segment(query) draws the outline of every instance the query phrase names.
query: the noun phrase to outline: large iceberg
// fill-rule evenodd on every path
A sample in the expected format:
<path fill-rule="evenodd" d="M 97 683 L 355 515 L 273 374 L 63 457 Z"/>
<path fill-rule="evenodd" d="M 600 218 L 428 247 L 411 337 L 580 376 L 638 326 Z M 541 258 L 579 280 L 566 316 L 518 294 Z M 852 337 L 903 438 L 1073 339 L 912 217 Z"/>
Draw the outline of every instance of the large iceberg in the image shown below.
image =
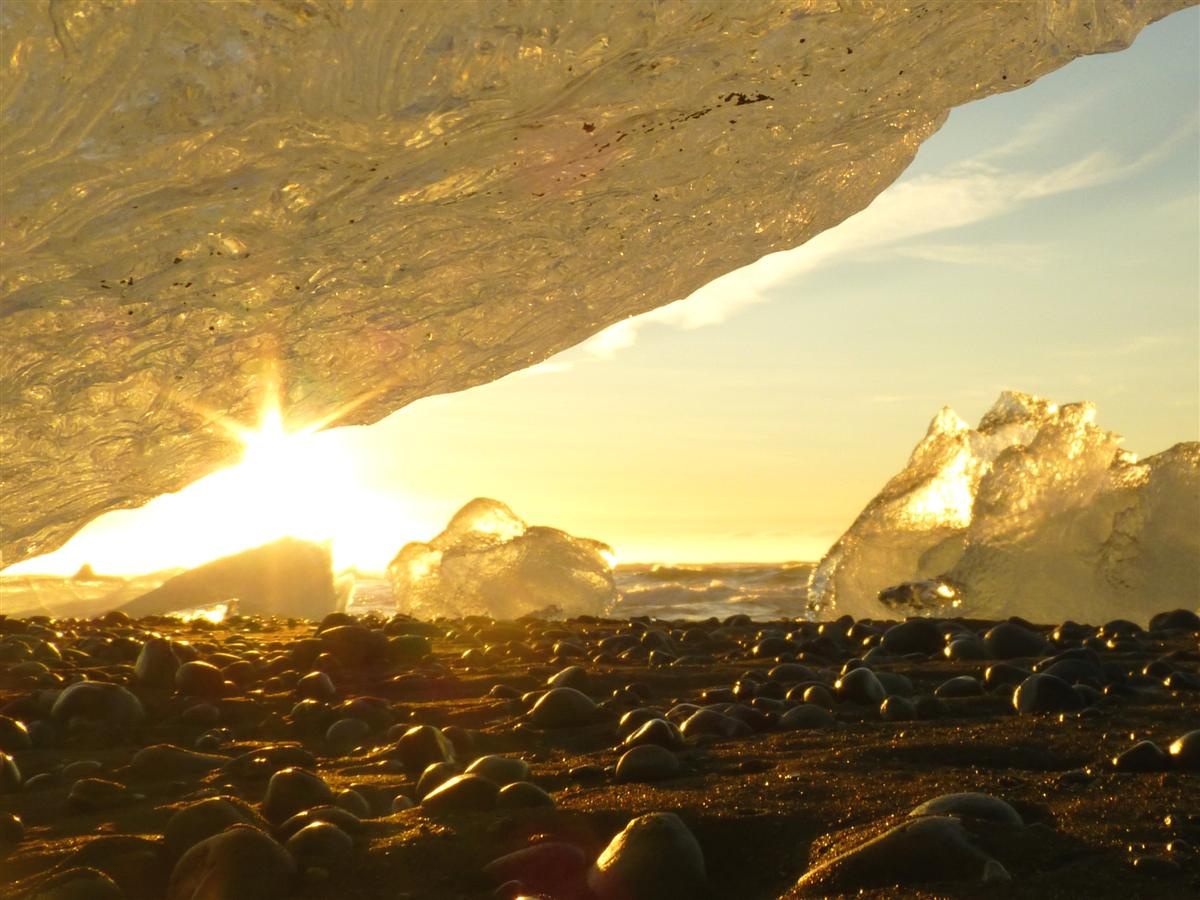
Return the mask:
<path fill-rule="evenodd" d="M 1189 0 L 933 0 L 924 3 L 750 0 L 733 3 L 591 2 L 357 3 L 311 0 L 222 3 L 97 1 L 88 3 L 12 2 L 0 6 L 4 75 L 0 82 L 0 330 L 0 565 L 55 549 L 88 520 L 110 509 L 139 505 L 235 459 L 240 445 L 223 424 L 256 422 L 266 372 L 279 368 L 289 423 L 368 424 L 423 396 L 464 389 L 531 365 L 619 320 L 670 302 L 770 252 L 793 248 L 863 208 L 900 174 L 954 106 L 1028 83 L 1081 55 L 1122 49 L 1150 22 L 1189 4 Z"/>
<path fill-rule="evenodd" d="M 600 541 L 575 537 L 555 528 L 527 525 L 504 504 L 491 499 L 477 497 L 456 513 L 444 531 L 430 541 L 407 543 L 388 566 L 387 573 L 399 611 L 420 617 L 483 615 L 498 619 L 512 619 L 535 614 L 553 618 L 603 614 L 616 598 L 612 567 L 613 549 Z"/>
<path fill-rule="evenodd" d="M 1195 607 L 1200 598 L 1200 443 L 1182 443 L 1142 461 L 1119 448 L 1120 437 L 1095 425 L 1095 409 L 1090 403 L 1059 404 L 1007 390 L 973 430 L 947 407 L 938 413 L 904 469 L 884 486 L 814 570 L 810 583 L 810 608 L 819 615 L 847 612 L 857 616 L 885 616 L 942 609 L 986 617 L 1018 615 L 1044 620 L 1125 618 L 1146 619 L 1152 612 L 1175 607 Z"/>

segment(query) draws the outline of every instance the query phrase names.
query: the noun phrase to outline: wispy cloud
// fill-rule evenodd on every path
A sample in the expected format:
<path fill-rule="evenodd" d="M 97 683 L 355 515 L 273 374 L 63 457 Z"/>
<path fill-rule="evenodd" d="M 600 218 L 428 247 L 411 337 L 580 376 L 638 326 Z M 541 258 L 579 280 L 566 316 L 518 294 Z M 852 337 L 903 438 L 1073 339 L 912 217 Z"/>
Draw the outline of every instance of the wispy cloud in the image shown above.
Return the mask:
<path fill-rule="evenodd" d="M 982 244 L 959 241 L 930 242 L 924 239 L 1003 216 L 1045 199 L 1127 179 L 1161 161 L 1197 130 L 1199 116 L 1191 118 L 1153 147 L 1128 159 L 1106 148 L 1094 151 L 1045 171 L 1009 168 L 1005 163 L 1024 152 L 1058 139 L 1074 117 L 1061 110 L 1050 110 L 1030 122 L 1003 145 L 946 168 L 943 172 L 916 176 L 897 182 L 877 197 L 868 208 L 796 249 L 766 256 L 755 263 L 713 281 L 689 297 L 610 327 L 582 344 L 581 351 L 604 360 L 635 344 L 641 328 L 654 324 L 690 329 L 721 323 L 748 306 L 766 300 L 773 290 L 823 266 L 897 255 L 957 265 L 995 265 L 1030 268 L 1052 261 L 1053 251 L 1041 244 Z"/>

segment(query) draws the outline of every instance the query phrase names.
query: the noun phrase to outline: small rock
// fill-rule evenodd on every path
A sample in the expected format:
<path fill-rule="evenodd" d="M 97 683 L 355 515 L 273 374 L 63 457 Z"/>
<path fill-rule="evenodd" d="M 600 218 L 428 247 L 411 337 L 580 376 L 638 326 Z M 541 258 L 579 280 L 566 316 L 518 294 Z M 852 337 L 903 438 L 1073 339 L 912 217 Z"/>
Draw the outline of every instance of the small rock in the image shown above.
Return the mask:
<path fill-rule="evenodd" d="M 671 750 L 680 749 L 684 746 L 684 738 L 679 728 L 674 723 L 662 718 L 653 718 L 643 723 L 635 730 L 624 738 L 623 745 L 627 747 L 634 747 L 647 744 L 654 744 Z"/>
<path fill-rule="evenodd" d="M 167 780 L 183 776 L 201 774 L 218 768 L 228 762 L 228 758 L 193 751 L 167 744 L 156 744 L 144 748 L 136 752 L 130 764 L 132 771 L 140 777 Z"/>
<path fill-rule="evenodd" d="M 332 791 L 321 777 L 302 768 L 290 767 L 276 772 L 271 776 L 262 805 L 263 814 L 268 821 L 276 824 L 281 823 L 295 814 L 309 808 L 331 804 L 334 798 Z"/>
<path fill-rule="evenodd" d="M 296 874 L 296 865 L 291 855 L 274 840 L 262 832 L 247 825 L 237 825 L 200 842 L 188 850 L 174 867 L 166 892 L 166 900 L 270 900 L 289 896 Z"/>
<path fill-rule="evenodd" d="M 1065 681 L 1052 674 L 1035 673 L 1020 683 L 1013 694 L 1013 704 L 1018 713 L 1023 714 L 1070 711 L 1081 709 L 1084 704 L 1078 693 Z"/>
<path fill-rule="evenodd" d="M 571 887 L 581 881 L 587 866 L 586 858 L 582 850 L 574 845 L 555 841 L 550 841 L 525 848 L 495 859 L 483 867 L 483 873 L 498 884 L 517 880 L 528 890 L 566 893 Z"/>
<path fill-rule="evenodd" d="M 143 795 L 131 792 L 126 786 L 116 782 L 98 778 L 84 778 L 75 782 L 68 794 L 67 803 L 74 808 L 85 811 L 103 809 L 139 801 L 144 799 Z"/>
<path fill-rule="evenodd" d="M 105 874 L 91 867 L 74 867 L 51 875 L 26 896 L 30 900 L 125 900 L 126 894 Z"/>
<path fill-rule="evenodd" d="M 208 699 L 219 699 L 225 692 L 225 680 L 221 670 L 211 663 L 196 660 L 182 663 L 175 673 L 175 686 L 182 695 Z"/>
<path fill-rule="evenodd" d="M 834 725 L 836 720 L 830 711 L 820 706 L 810 703 L 802 703 L 782 713 L 778 721 L 778 727 L 785 730 L 807 730 L 828 728 Z"/>
<path fill-rule="evenodd" d="M 539 698 L 529 713 L 530 721 L 542 727 L 567 727 L 588 724 L 594 721 L 597 709 L 595 704 L 588 696 L 577 690 L 567 687 L 558 687 L 548 691 Z"/>
<path fill-rule="evenodd" d="M 229 797 L 210 797 L 192 803 L 177 810 L 168 821 L 163 836 L 168 854 L 176 860 L 194 845 L 236 824 L 257 824 L 260 820 L 256 813 L 240 799 Z"/>
<path fill-rule="evenodd" d="M 172 648 L 169 639 L 158 637 L 151 637 L 143 645 L 134 666 L 135 676 L 138 684 L 147 687 L 168 690 L 174 686 L 176 673 L 180 663 Z"/>
<path fill-rule="evenodd" d="M 0 812 L 0 848 L 10 847 L 21 842 L 24 837 L 24 827 L 21 819 L 15 814 L 8 812 Z"/>
<path fill-rule="evenodd" d="M 636 817 L 608 845 L 587 873 L 587 885 L 600 900 L 692 900 L 704 892 L 707 880 L 703 853 L 693 834 L 676 814 L 659 812 Z"/>
<path fill-rule="evenodd" d="M 1156 772 L 1165 771 L 1171 768 L 1171 757 L 1153 742 L 1144 740 L 1135 744 L 1111 759 L 1113 768 L 1118 771 L 1127 772 Z"/>
<path fill-rule="evenodd" d="M 1021 826 L 1023 822 L 1022 818 L 1013 807 L 1003 800 L 986 794 L 970 792 L 941 795 L 923 803 L 909 812 L 909 817 L 928 816 L 956 816 L 986 820 L 1004 825 Z"/>
<path fill-rule="evenodd" d="M 465 774 L 453 777 L 421 799 L 421 807 L 434 814 L 487 810 L 495 807 L 499 788 L 491 781 L 478 775 Z"/>
<path fill-rule="evenodd" d="M 1046 641 L 1042 635 L 1011 622 L 1002 622 L 989 629 L 984 635 L 983 642 L 992 657 L 1003 660 L 1024 657 L 1034 657 L 1045 651 Z"/>
<path fill-rule="evenodd" d="M 410 772 L 423 772 L 431 763 L 442 762 L 453 763 L 455 759 L 455 751 L 450 741 L 436 727 L 428 725 L 420 725 L 409 728 L 397 741 L 396 748 L 406 770 Z"/>
<path fill-rule="evenodd" d="M 552 797 L 540 787 L 527 781 L 517 781 L 502 787 L 497 795 L 496 806 L 500 809 L 518 809 L 542 807 L 551 807 L 555 805 Z"/>
<path fill-rule="evenodd" d="M 852 670 L 843 675 L 834 685 L 837 698 L 842 701 L 846 701 L 877 708 L 888 694 L 873 671 L 867 668 L 861 667 Z"/>
<path fill-rule="evenodd" d="M 1185 771 L 1200 771 L 1200 729 L 1189 732 L 1178 738 L 1169 745 L 1168 751 L 1170 759 L 1175 768 Z"/>
<path fill-rule="evenodd" d="M 321 821 L 314 821 L 304 826 L 289 837 L 285 846 L 295 859 L 302 870 L 314 867 L 319 867 L 331 872 L 347 868 L 351 861 L 354 848 L 353 842 L 349 835 L 333 824 Z"/>
<path fill-rule="evenodd" d="M 626 751 L 617 762 L 615 772 L 615 780 L 619 783 L 642 782 L 651 782 L 676 777 L 680 771 L 680 765 L 676 756 L 669 750 L 656 744 L 643 744 Z"/>
<path fill-rule="evenodd" d="M 530 772 L 530 766 L 523 759 L 490 755 L 478 758 L 465 770 L 469 774 L 477 774 L 492 781 L 502 787 L 509 784 L 527 779 Z"/>
<path fill-rule="evenodd" d="M 66 687 L 58 697 L 51 710 L 52 717 L 59 722 L 66 722 L 76 717 L 106 725 L 115 728 L 125 728 L 139 724 L 145 717 L 144 707 L 135 695 L 120 685 L 102 682 L 82 681 Z"/>

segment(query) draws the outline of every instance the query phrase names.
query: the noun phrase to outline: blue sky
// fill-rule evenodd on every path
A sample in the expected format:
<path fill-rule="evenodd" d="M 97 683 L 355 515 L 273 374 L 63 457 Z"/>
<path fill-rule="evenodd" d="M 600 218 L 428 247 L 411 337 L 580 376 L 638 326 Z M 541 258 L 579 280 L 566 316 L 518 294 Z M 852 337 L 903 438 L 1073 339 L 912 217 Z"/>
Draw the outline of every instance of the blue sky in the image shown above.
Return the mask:
<path fill-rule="evenodd" d="M 407 540 L 432 536 L 456 508 L 477 494 L 501 498 L 527 519 L 611 542 L 624 560 L 811 559 L 818 557 L 898 468 L 942 404 L 976 421 L 1004 387 L 1097 404 L 1099 424 L 1126 436 L 1125 447 L 1145 455 L 1200 436 L 1200 10 L 1190 9 L 1148 27 L 1128 51 L 1078 60 L 1028 87 L 960 108 L 922 148 L 913 166 L 867 210 L 795 251 L 775 255 L 710 285 L 693 297 L 622 325 L 533 369 L 466 392 L 419 402 L 370 428 L 339 429 L 316 437 L 353 474 L 356 487 L 323 518 L 339 560 L 377 569 Z M 86 557 L 102 571 L 129 567 L 116 550 L 195 518 L 187 504 L 206 489 L 202 481 L 180 494 L 96 523 L 51 561 L 25 563 L 23 570 L 70 570 Z M 163 557 L 153 565 L 200 561 Z"/>

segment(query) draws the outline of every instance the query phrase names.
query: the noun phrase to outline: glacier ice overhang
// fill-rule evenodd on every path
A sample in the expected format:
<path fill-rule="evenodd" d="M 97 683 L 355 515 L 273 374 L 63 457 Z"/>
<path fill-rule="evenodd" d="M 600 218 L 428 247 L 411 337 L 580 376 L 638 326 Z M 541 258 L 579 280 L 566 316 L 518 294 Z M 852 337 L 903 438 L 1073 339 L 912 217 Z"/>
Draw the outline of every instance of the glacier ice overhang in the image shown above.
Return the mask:
<path fill-rule="evenodd" d="M 0 201 L 4 210 L 0 237 L 0 561 L 6 564 L 56 548 L 92 517 L 177 489 L 236 456 L 238 448 L 216 417 L 253 422 L 266 368 L 278 362 L 289 420 L 306 422 L 344 410 L 337 424 L 370 423 L 422 396 L 462 389 L 534 364 L 625 317 L 668 303 L 770 252 L 792 248 L 864 207 L 900 173 L 953 106 L 1028 83 L 1080 55 L 1122 49 L 1148 23 L 1188 4 L 1190 0 L 1046 0 L 912 3 L 818 0 L 723 3 L 480 2 L 465 4 L 284 0 L 226 4 L 14 1 L 0 6 Z"/>

